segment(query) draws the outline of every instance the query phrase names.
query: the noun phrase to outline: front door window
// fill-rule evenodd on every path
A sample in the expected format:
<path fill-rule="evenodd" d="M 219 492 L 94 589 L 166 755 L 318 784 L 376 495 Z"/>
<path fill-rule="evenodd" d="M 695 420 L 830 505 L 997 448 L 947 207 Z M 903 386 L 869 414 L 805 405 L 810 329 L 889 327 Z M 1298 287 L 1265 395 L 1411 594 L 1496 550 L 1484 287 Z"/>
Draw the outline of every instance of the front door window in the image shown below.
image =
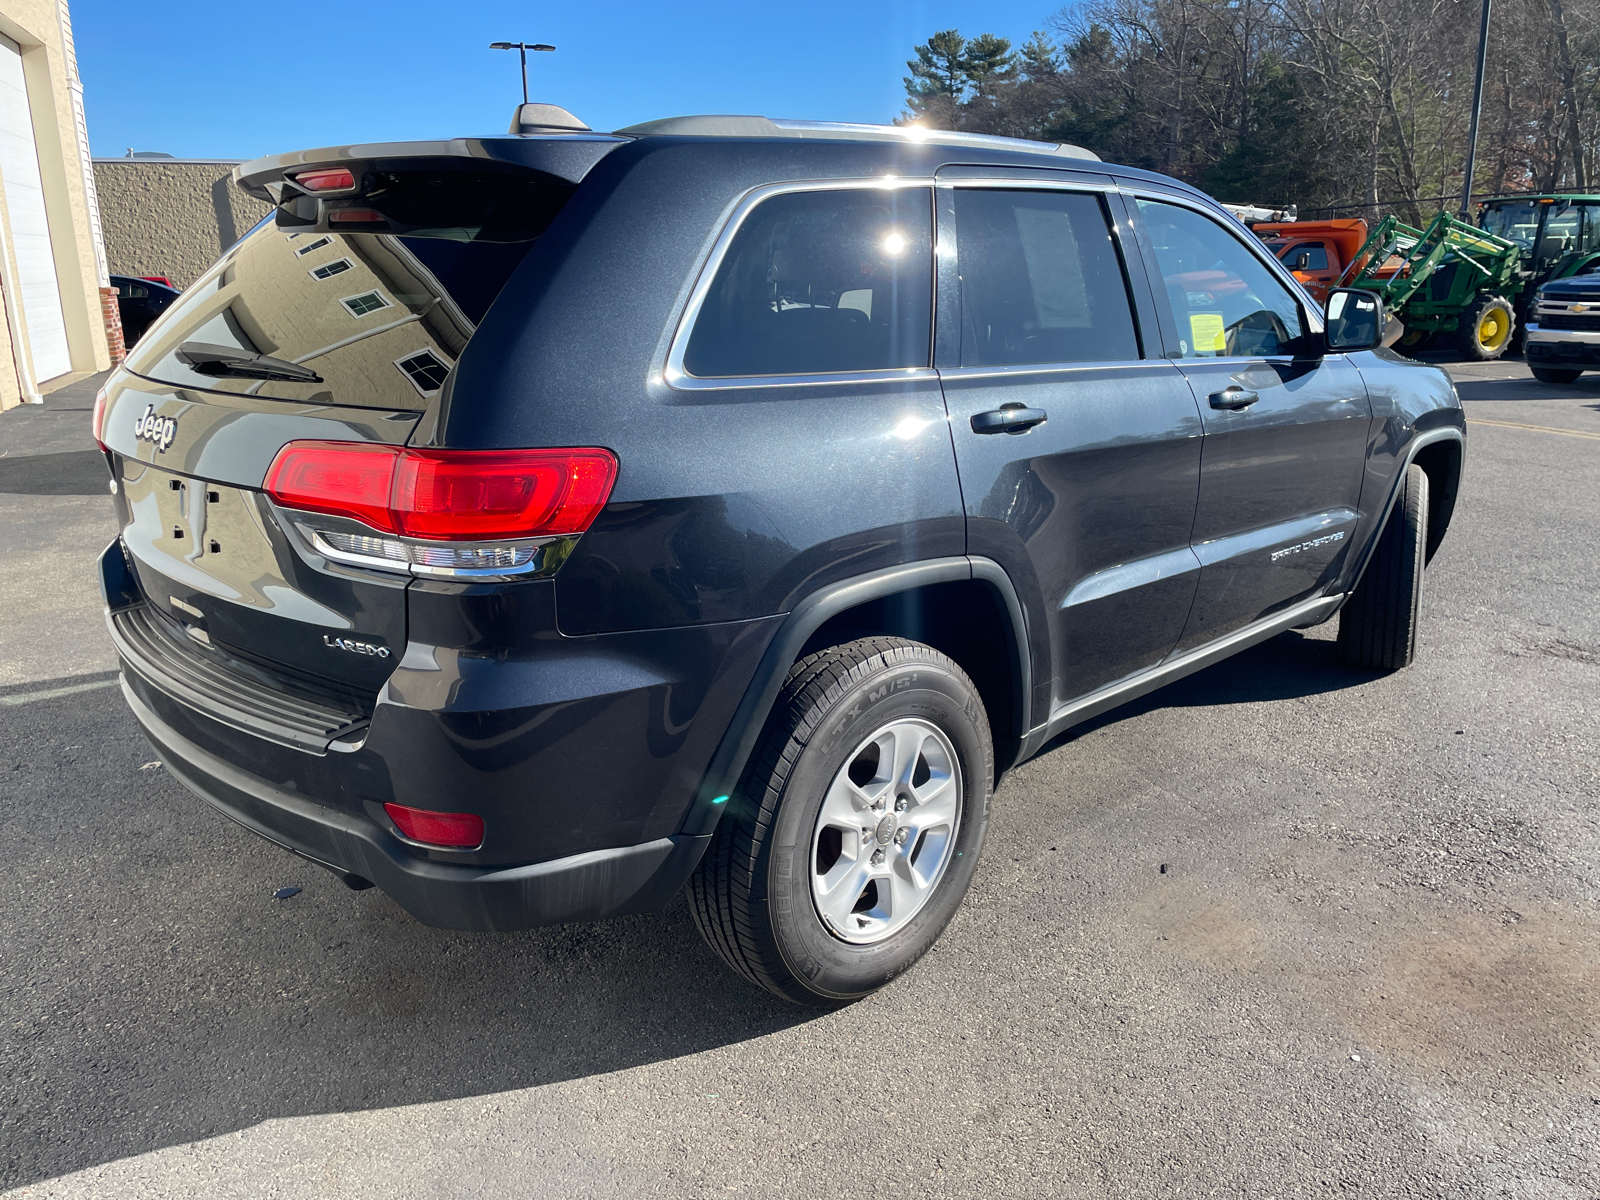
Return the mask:
<path fill-rule="evenodd" d="M 1175 323 L 1180 358 L 1258 357 L 1289 354 L 1305 330 L 1298 301 L 1255 255 L 1208 217 L 1182 206 L 1141 199 L 1138 203 L 1154 251 L 1157 267 Z"/>

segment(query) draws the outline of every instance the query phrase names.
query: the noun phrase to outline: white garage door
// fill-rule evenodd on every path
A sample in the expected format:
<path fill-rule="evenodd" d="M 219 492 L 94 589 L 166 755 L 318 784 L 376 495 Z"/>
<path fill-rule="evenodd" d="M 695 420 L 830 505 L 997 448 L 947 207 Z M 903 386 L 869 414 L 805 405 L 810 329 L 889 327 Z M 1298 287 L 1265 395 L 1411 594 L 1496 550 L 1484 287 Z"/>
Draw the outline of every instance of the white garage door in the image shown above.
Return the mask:
<path fill-rule="evenodd" d="M 45 204 L 19 45 L 0 34 L 0 168 L 15 257 L 15 264 L 35 377 L 42 382 L 72 370 Z"/>

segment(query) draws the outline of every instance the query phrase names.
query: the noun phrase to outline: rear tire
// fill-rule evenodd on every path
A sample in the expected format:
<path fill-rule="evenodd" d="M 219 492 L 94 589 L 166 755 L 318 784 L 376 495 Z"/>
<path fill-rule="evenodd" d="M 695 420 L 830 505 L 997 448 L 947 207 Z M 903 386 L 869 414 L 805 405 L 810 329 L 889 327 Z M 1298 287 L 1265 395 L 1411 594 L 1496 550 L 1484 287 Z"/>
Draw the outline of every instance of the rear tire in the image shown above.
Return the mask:
<path fill-rule="evenodd" d="M 1486 293 L 1467 309 L 1460 319 L 1458 338 L 1462 352 L 1469 360 L 1491 361 L 1499 358 L 1512 343 L 1517 323 L 1512 305 L 1502 296 Z"/>
<path fill-rule="evenodd" d="M 756 748 L 689 888 L 691 912 L 701 934 L 728 966 L 749 981 L 795 1003 L 834 1006 L 868 996 L 914 964 L 941 934 L 966 894 L 984 840 L 993 775 L 993 749 L 985 710 L 975 687 L 958 665 L 928 645 L 875 635 L 812 654 L 793 666 Z"/>
<path fill-rule="evenodd" d="M 1361 581 L 1341 611 L 1337 646 L 1347 663 L 1360 669 L 1388 672 L 1404 668 L 1414 661 L 1426 547 L 1429 501 L 1428 477 L 1421 467 L 1413 465 L 1407 469 L 1401 491 Z"/>
<path fill-rule="evenodd" d="M 1581 369 L 1558 369 L 1534 366 L 1530 368 L 1535 379 L 1545 384 L 1560 385 L 1570 384 L 1579 378 L 1583 372 Z"/>

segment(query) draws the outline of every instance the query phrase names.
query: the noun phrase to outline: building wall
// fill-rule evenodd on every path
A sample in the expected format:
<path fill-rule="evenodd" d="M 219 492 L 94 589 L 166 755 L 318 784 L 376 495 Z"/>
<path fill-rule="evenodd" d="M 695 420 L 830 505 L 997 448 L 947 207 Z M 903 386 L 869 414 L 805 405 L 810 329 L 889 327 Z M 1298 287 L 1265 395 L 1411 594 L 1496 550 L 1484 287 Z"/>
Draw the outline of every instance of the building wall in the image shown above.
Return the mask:
<path fill-rule="evenodd" d="M 72 370 L 65 380 L 111 366 L 108 337 L 101 306 L 104 266 L 96 224 L 93 179 L 85 170 L 88 159 L 85 127 L 82 119 L 81 90 L 65 0 L 0 0 L 0 31 L 19 44 L 38 157 L 53 259 L 61 298 Z M 51 381 L 38 379 L 28 346 L 26 320 L 17 295 L 4 193 L 0 190 L 0 299 L 4 299 L 6 338 L 0 338 L 0 408 L 38 396 L 41 385 L 47 390 Z"/>
<path fill-rule="evenodd" d="M 229 247 L 271 211 L 271 206 L 244 193 L 231 182 L 233 160 L 119 159 L 98 157 L 93 164 L 109 270 L 114 274 L 169 277 L 178 288 L 187 288 Z"/>

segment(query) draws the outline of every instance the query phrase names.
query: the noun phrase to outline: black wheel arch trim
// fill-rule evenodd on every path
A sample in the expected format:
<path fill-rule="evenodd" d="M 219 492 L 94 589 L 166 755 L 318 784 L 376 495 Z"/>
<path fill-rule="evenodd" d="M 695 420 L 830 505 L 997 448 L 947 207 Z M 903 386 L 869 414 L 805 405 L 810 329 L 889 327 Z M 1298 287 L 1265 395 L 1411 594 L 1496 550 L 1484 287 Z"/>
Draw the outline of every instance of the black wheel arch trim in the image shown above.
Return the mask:
<path fill-rule="evenodd" d="M 1030 727 L 1029 703 L 1033 684 L 1025 613 L 1012 581 L 999 564 L 984 557 L 954 556 L 903 564 L 838 581 L 809 594 L 795 606 L 769 644 L 694 797 L 680 833 L 694 838 L 712 833 L 740 777 L 788 673 L 812 634 L 831 618 L 861 604 L 933 584 L 974 580 L 990 586 L 1007 614 L 1006 631 L 1008 649 L 1012 657 L 1013 719 L 1009 737 L 1019 745 Z"/>
<path fill-rule="evenodd" d="M 1354 592 L 1365 572 L 1400 493 L 1404 477 L 1423 449 L 1446 442 L 1455 442 L 1462 452 L 1461 471 L 1465 466 L 1465 434 L 1462 428 L 1452 424 L 1416 434 L 1408 444 L 1390 483 L 1383 509 L 1356 561 L 1352 563 L 1343 591 L 1348 595 Z M 1430 512 L 1427 558 L 1431 559 L 1442 541 L 1452 515 L 1461 477 L 1458 472 L 1456 487 L 1445 497 L 1450 509 L 1442 510 L 1436 527 L 1434 515 Z"/>

